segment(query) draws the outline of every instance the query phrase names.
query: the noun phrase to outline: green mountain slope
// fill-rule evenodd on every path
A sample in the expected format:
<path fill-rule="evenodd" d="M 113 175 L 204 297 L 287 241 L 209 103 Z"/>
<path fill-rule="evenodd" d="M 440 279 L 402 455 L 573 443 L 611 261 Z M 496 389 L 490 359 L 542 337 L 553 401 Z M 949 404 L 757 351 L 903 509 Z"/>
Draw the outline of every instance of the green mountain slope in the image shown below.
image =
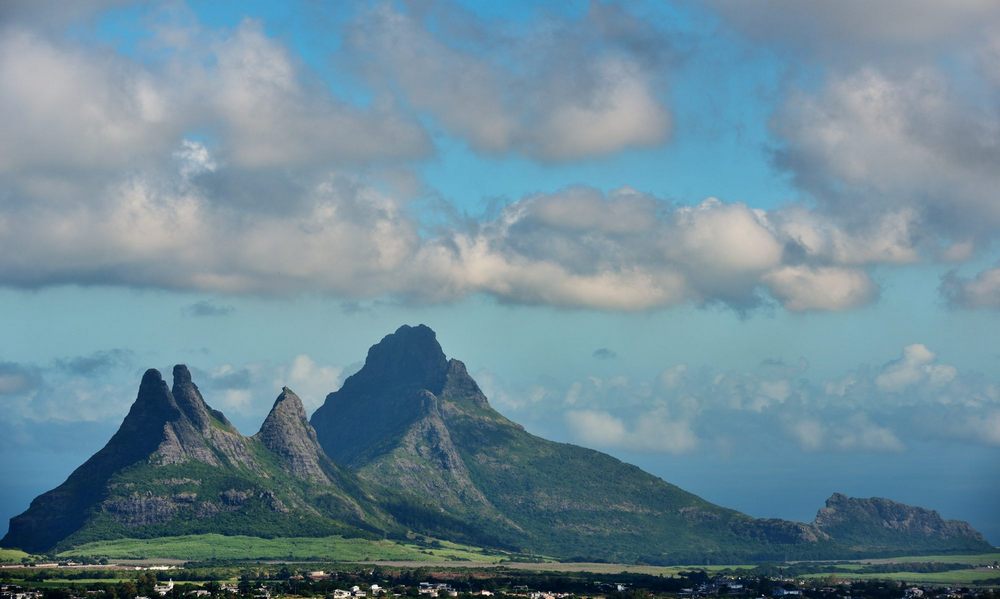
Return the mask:
<path fill-rule="evenodd" d="M 256 436 L 243 437 L 221 413 L 208 407 L 185 366 L 176 366 L 172 391 L 155 369 L 145 373 L 136 399 L 120 428 L 107 445 L 72 473 L 62 485 L 36 498 L 26 512 L 12 519 L 9 532 L 0 544 L 38 552 L 100 539 L 131 537 L 143 538 L 200 533 L 249 534 L 260 536 L 313 536 L 337 534 L 364 536 L 392 525 L 353 476 L 334 465 L 319 447 L 298 397 L 285 388 Z"/>
<path fill-rule="evenodd" d="M 495 411 L 461 362 L 446 358 L 431 329 L 404 326 L 370 349 L 365 365 L 336 392 L 330 394 L 311 420 L 323 448 L 334 460 L 353 469 L 359 477 L 403 498 L 398 506 L 388 506 L 398 519 L 418 530 L 480 544 L 495 545 L 565 558 L 661 561 L 801 557 L 844 555 L 870 548 L 989 548 L 981 536 L 970 529 L 963 534 L 943 536 L 913 529 L 867 547 L 852 537 L 836 538 L 843 528 L 825 528 L 821 522 L 811 524 L 756 519 L 715 505 L 611 456 L 573 445 L 556 443 L 531 435 Z"/>

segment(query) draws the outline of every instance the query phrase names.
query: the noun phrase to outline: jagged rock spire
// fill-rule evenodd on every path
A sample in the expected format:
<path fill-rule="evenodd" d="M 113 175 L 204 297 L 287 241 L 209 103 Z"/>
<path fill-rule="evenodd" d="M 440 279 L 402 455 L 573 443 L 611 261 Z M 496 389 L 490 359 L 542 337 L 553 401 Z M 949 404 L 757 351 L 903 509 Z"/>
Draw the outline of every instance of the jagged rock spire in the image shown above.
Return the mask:
<path fill-rule="evenodd" d="M 283 459 L 290 471 L 297 475 L 316 482 L 329 482 L 320 462 L 323 456 L 315 431 L 308 421 L 301 399 L 289 388 L 283 387 L 272 408 L 256 437 L 270 450 Z"/>
<path fill-rule="evenodd" d="M 186 365 L 178 364 L 173 367 L 173 385 L 172 392 L 177 403 L 180 408 L 198 430 L 204 431 L 211 426 L 211 416 L 208 408 L 198 388 L 192 381 L 191 374 Z"/>

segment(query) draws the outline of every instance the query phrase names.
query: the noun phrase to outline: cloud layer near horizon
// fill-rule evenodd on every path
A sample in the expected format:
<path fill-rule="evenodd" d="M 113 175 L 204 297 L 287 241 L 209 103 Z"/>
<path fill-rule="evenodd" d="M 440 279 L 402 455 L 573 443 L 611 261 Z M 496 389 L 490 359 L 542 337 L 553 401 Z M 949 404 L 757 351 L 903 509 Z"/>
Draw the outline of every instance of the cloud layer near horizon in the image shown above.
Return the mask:
<path fill-rule="evenodd" d="M 942 441 L 1000 446 L 1000 388 L 995 380 L 942 363 L 927 346 L 912 343 L 895 359 L 876 367 L 861 365 L 831 380 L 810 380 L 806 360 L 791 364 L 776 360 L 764 360 L 754 372 L 735 372 L 677 364 L 664 369 L 654 381 L 620 376 L 589 376 L 564 387 L 536 386 L 530 389 L 508 390 L 487 375 L 482 378 L 493 403 L 516 420 L 521 415 L 543 422 L 561 418 L 570 437 L 585 445 L 636 452 L 680 454 L 705 450 L 723 451 L 750 438 L 807 451 L 860 452 L 901 452 L 911 443 Z"/>
<path fill-rule="evenodd" d="M 681 454 L 704 450 L 721 451 L 749 436 L 807 451 L 858 452 L 901 452 L 911 443 L 946 441 L 991 447 L 1000 446 L 1000 387 L 995 380 L 942 362 L 928 347 L 917 343 L 902 348 L 900 356 L 877 366 L 860 365 L 831 380 L 811 380 L 807 361 L 764 360 L 755 371 L 738 372 L 676 364 L 666 368 L 650 381 L 622 376 L 588 376 L 562 387 L 544 384 L 527 387 L 499 380 L 487 371 L 474 373 L 491 403 L 507 416 L 527 424 L 544 423 L 543 435 L 569 438 L 587 446 L 654 454 Z M 142 368 L 131 351 L 116 349 L 53 360 L 47 364 L 0 362 L 0 396 L 8 410 L 9 425 L 19 428 L 78 422 L 118 422 L 129 409 Z M 303 353 L 287 363 L 219 364 L 205 369 L 193 368 L 194 377 L 209 404 L 223 411 L 249 434 L 264 419 L 279 388 L 288 385 L 300 395 L 311 413 L 351 373 L 342 367 L 320 363 Z"/>

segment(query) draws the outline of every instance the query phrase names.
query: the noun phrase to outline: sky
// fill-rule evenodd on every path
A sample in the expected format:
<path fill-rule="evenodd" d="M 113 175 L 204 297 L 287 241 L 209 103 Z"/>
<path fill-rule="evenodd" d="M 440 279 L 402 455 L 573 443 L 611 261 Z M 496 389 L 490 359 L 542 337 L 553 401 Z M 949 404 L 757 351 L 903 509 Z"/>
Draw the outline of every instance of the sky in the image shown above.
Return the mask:
<path fill-rule="evenodd" d="M 144 369 L 188 363 L 206 399 L 248 435 L 256 431 L 283 384 L 295 389 L 311 412 L 361 365 L 368 347 L 404 323 L 434 328 L 446 354 L 465 362 L 495 408 L 536 435 L 604 450 L 708 499 L 755 516 L 811 520 L 830 494 L 889 497 L 963 519 L 1000 544 L 1000 126 L 1000 5 L 991 0 L 612 2 L 157 2 L 8 0 L 0 5 L 0 369 L 0 527 L 106 443 L 128 411 Z"/>

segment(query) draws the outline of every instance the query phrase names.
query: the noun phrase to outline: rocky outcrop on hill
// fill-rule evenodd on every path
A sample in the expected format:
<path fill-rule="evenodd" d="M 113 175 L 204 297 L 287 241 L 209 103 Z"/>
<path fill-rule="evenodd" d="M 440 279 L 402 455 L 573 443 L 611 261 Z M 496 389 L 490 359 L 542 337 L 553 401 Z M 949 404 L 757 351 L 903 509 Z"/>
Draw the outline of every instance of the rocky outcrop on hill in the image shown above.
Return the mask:
<path fill-rule="evenodd" d="M 843 543 L 862 546 L 908 547 L 918 549 L 925 547 L 948 546 L 953 548 L 988 549 L 989 545 L 982 535 L 965 522 L 943 519 L 936 511 L 904 504 L 884 498 L 852 498 L 836 492 L 826 501 L 825 506 L 819 510 L 813 524 L 818 529 Z"/>

